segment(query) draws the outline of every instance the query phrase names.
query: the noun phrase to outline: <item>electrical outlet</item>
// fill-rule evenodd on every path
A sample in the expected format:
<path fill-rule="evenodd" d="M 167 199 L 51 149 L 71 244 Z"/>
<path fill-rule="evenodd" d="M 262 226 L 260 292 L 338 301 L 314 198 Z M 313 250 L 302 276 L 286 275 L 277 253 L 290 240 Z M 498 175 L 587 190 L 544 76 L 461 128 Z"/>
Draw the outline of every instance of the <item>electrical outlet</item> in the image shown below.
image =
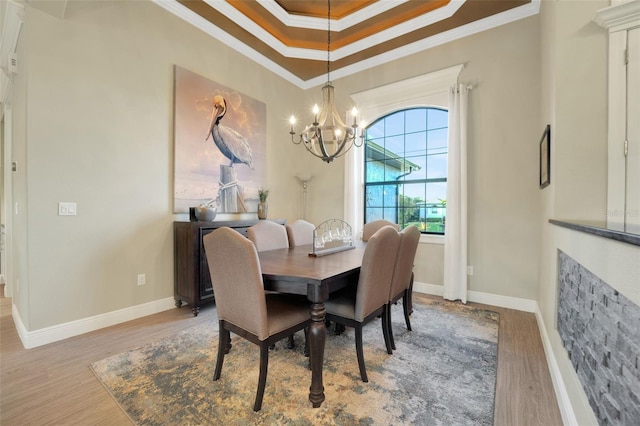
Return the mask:
<path fill-rule="evenodd" d="M 140 286 L 145 285 L 146 283 L 146 274 L 138 274 L 137 279 L 137 285 Z"/>
<path fill-rule="evenodd" d="M 467 275 L 472 276 L 474 274 L 474 270 L 473 266 L 467 266 Z"/>

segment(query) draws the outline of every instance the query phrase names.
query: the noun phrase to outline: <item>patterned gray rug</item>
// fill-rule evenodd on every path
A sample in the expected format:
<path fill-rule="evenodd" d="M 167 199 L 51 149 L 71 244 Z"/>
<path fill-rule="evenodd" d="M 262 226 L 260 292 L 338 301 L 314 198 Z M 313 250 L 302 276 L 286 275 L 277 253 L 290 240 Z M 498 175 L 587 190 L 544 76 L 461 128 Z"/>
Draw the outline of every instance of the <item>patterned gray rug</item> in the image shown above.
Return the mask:
<path fill-rule="evenodd" d="M 217 322 L 205 322 L 164 340 L 104 359 L 91 365 L 94 373 L 134 423 L 142 425 L 265 425 L 280 424 L 303 425 L 383 425 L 411 424 L 432 425 L 493 425 L 493 418 L 497 360 L 498 314 L 452 302 L 422 300 L 414 303 L 414 312 L 411 317 L 413 332 L 406 331 L 400 303 L 393 307 L 393 326 L 397 350 L 390 356 L 386 352 L 379 318 L 366 326 L 363 337 L 369 383 L 364 383 L 359 379 L 353 328 L 337 336 L 330 330 L 327 337 L 324 370 L 325 401 L 319 409 L 312 409 L 308 397 L 311 373 L 303 353 L 303 332 L 296 333 L 296 348 L 290 351 L 282 340 L 270 353 L 269 369 L 262 410 L 256 413 L 252 410 L 258 378 L 259 348 L 232 334 L 233 349 L 225 358 L 221 379 L 213 383 L 217 345 Z"/>

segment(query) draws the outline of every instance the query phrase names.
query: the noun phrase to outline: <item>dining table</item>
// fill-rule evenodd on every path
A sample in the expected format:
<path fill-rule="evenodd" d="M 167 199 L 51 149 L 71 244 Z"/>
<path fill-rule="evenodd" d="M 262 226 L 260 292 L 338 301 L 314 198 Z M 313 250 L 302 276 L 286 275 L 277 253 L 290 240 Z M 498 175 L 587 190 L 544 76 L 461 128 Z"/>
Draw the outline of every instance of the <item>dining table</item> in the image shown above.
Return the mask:
<path fill-rule="evenodd" d="M 308 336 L 312 376 L 309 397 L 314 408 L 320 407 L 325 398 L 323 382 L 323 367 L 326 333 L 324 303 L 331 293 L 350 285 L 357 285 L 366 242 L 355 241 L 351 249 L 320 256 L 314 256 L 310 254 L 313 250 L 313 245 L 304 245 L 288 248 L 258 252 L 265 290 L 306 296 L 310 302 L 310 311 L 311 319 Z"/>

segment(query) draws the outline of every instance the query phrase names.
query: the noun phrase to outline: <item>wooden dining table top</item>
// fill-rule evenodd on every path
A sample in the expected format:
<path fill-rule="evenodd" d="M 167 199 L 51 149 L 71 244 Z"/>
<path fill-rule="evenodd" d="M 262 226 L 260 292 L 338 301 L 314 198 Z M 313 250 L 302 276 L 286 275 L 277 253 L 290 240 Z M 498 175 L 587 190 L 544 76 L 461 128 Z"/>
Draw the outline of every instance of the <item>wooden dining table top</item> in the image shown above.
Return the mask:
<path fill-rule="evenodd" d="M 312 245 L 305 245 L 288 248 L 265 251 L 258 253 L 263 277 L 267 279 L 280 280 L 296 280 L 311 283 L 321 284 L 326 281 L 338 278 L 345 274 L 349 274 L 359 271 L 362 264 L 365 246 L 364 242 L 354 242 L 355 248 L 318 257 L 309 255 L 312 250 Z"/>

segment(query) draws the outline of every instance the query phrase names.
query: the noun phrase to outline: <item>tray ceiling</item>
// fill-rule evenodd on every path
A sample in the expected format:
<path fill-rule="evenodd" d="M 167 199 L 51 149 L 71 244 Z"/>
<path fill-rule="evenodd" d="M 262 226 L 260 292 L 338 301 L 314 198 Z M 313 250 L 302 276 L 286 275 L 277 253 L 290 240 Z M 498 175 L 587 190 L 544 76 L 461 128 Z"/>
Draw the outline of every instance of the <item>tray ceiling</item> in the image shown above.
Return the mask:
<path fill-rule="evenodd" d="M 473 34 L 524 18 L 538 13 L 541 0 L 331 0 L 330 64 L 330 78 L 336 79 Z M 156 4 L 303 89 L 323 84 L 327 78 L 328 41 L 327 36 L 327 0 L 150 0 Z M 63 19 L 77 3 L 66 0 L 30 0 L 31 5 Z"/>
<path fill-rule="evenodd" d="M 331 78 L 335 79 L 457 39 L 538 13 L 540 0 L 361 0 L 355 1 L 331 0 Z M 312 87 L 326 82 L 327 66 L 327 2 L 322 0 L 153 0 L 152 1 L 302 88 Z"/>

